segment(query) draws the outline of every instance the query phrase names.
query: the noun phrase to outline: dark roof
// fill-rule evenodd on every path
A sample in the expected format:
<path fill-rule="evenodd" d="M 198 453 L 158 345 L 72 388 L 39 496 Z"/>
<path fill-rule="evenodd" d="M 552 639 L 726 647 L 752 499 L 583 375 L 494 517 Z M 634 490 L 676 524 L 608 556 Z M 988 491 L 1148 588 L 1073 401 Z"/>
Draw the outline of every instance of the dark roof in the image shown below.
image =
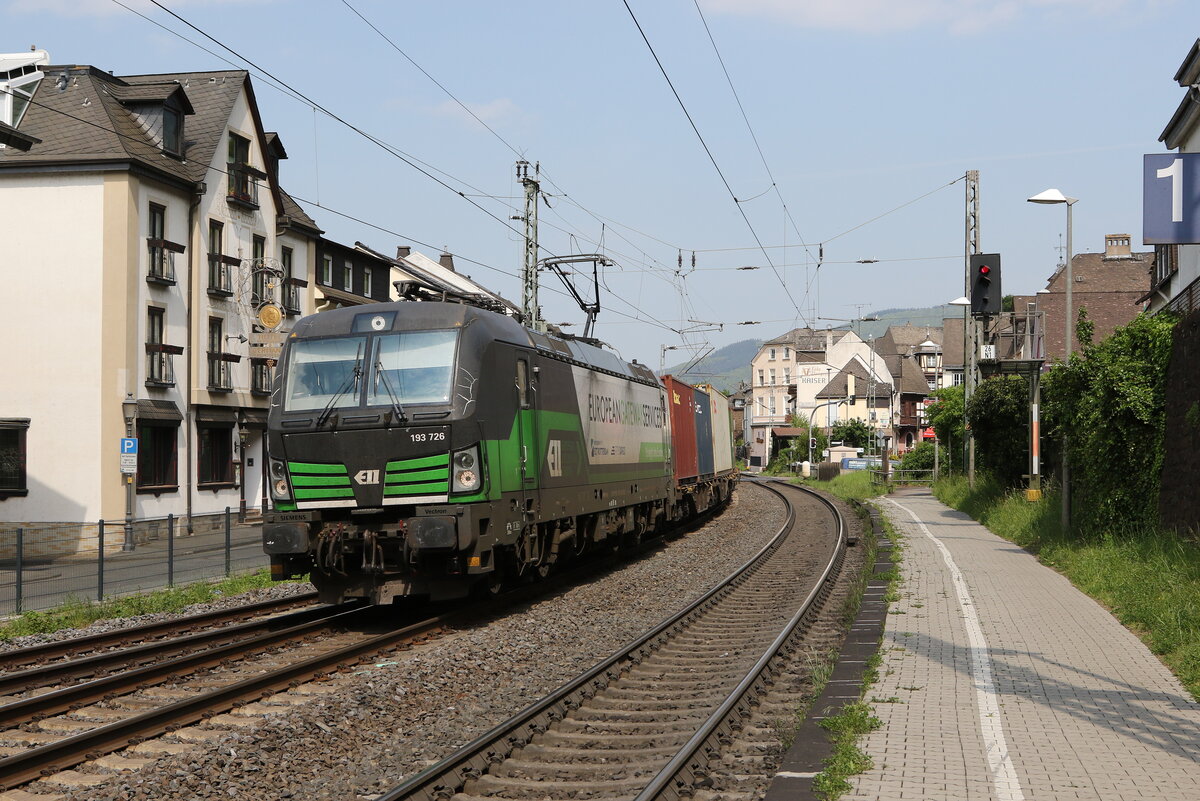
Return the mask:
<path fill-rule="evenodd" d="M 288 193 L 281 188 L 280 193 L 282 201 L 282 214 L 287 217 L 286 225 L 306 229 L 311 233 L 321 236 L 324 232 L 318 225 Z M 283 220 L 279 224 L 284 225 Z"/>
<path fill-rule="evenodd" d="M 194 114 L 194 109 L 182 87 L 177 82 L 160 82 L 136 86 L 125 86 L 113 83 L 108 86 L 108 91 L 124 105 L 130 105 L 156 103 L 163 103 L 172 98 L 177 102 L 184 113 L 189 115 Z"/>
<path fill-rule="evenodd" d="M 780 336 L 765 342 L 764 346 L 777 345 L 789 345 L 799 352 L 824 352 L 826 341 L 826 332 L 809 328 L 796 328 Z M 846 332 L 836 332 L 835 341 L 841 338 Z"/>
<path fill-rule="evenodd" d="M 827 385 L 817 393 L 816 398 L 820 399 L 831 398 L 843 398 L 847 395 L 848 381 L 847 376 L 853 374 L 856 379 L 856 395 L 866 396 L 869 384 L 869 375 L 867 370 L 858 360 L 852 358 Z M 890 396 L 892 391 L 891 384 L 876 381 L 875 386 L 875 393 L 876 399 L 882 398 L 885 403 Z"/>
<path fill-rule="evenodd" d="M 875 340 L 875 350 L 885 356 L 892 355 L 906 355 L 916 352 L 920 344 L 926 340 L 930 340 L 940 345 L 942 338 L 942 328 L 934 326 L 891 325 L 882 336 Z"/>

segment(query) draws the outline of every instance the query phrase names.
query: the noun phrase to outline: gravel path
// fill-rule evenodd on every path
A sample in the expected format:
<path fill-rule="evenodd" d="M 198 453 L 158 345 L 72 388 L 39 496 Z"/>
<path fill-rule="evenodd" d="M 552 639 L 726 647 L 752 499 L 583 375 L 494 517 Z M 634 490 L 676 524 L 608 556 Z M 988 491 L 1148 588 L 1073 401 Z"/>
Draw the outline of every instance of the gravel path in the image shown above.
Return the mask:
<path fill-rule="evenodd" d="M 712 586 L 758 550 L 782 524 L 782 504 L 773 496 L 751 485 L 741 485 L 730 508 L 710 524 L 625 568 L 487 625 L 459 631 L 349 675 L 330 680 L 329 691 L 259 719 L 257 725 L 224 735 L 187 753 L 162 758 L 136 772 L 116 775 L 99 785 L 77 789 L 63 797 L 91 801 L 143 799 L 369 799 L 459 747 L 605 657 Z M 64 792 L 60 787 L 39 786 L 30 790 Z"/>

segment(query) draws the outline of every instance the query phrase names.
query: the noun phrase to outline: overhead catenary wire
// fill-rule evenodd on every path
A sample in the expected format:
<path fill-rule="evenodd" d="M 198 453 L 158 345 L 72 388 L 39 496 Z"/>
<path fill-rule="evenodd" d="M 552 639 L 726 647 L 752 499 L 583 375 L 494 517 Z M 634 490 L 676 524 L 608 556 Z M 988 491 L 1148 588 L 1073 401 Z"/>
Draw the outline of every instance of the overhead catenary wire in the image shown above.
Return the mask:
<path fill-rule="evenodd" d="M 758 242 L 767 261 L 797 314 L 803 318 L 803 314 L 782 277 L 772 262 L 766 249 L 761 247 L 761 239 L 728 181 L 671 79 L 632 8 L 627 0 L 623 0 L 624 5 L 686 118 L 739 212 L 754 238 Z"/>

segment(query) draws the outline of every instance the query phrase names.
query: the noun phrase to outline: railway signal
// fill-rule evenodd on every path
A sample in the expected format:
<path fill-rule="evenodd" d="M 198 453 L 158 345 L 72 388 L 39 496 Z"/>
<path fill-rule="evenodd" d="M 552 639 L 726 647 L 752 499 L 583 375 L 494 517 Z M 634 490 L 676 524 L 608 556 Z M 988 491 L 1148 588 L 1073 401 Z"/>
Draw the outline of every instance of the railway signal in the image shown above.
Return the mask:
<path fill-rule="evenodd" d="M 999 254 L 974 254 L 970 259 L 971 280 L 970 295 L 972 313 L 976 315 L 985 315 L 998 314 L 1001 310 L 1002 301 L 1001 288 L 1001 258 Z"/>

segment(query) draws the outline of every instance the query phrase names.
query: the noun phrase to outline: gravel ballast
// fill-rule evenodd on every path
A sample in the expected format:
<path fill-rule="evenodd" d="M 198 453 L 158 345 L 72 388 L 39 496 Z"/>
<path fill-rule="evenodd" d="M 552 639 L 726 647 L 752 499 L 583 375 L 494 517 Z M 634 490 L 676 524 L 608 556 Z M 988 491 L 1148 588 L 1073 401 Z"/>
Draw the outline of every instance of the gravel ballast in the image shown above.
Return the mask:
<path fill-rule="evenodd" d="M 302 703 L 281 706 L 251 727 L 229 732 L 184 754 L 164 757 L 138 771 L 113 775 L 105 783 L 69 791 L 45 784 L 27 789 L 89 801 L 143 799 L 261 799 L 272 798 L 369 799 L 463 745 L 605 657 L 710 588 L 756 552 L 782 525 L 782 503 L 764 490 L 743 483 L 729 509 L 712 522 L 621 569 L 478 627 L 466 628 L 326 683 L 328 691 L 310 696 Z M 80 771 L 98 770 L 86 764 Z"/>

